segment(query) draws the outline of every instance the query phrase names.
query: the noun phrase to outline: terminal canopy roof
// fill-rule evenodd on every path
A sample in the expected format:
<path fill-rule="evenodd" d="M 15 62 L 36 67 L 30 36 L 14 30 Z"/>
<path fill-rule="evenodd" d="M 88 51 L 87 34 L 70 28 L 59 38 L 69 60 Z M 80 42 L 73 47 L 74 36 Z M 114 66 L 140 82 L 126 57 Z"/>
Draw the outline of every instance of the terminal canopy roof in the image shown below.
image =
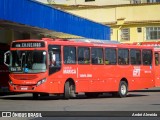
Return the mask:
<path fill-rule="evenodd" d="M 110 28 L 107 26 L 92 21 L 66 12 L 53 7 L 48 5 L 42 4 L 38 2 L 31 0 L 0 0 L 0 27 L 4 27 L 16 30 L 27 32 L 34 32 L 38 34 L 47 34 L 52 37 L 69 38 L 82 37 L 96 39 L 110 40 Z"/>

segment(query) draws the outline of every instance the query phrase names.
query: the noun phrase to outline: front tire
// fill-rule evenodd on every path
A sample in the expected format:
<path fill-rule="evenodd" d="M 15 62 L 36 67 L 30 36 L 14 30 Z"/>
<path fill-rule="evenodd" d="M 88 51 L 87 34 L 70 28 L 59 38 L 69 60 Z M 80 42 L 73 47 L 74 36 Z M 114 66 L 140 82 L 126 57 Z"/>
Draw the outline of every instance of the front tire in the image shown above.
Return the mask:
<path fill-rule="evenodd" d="M 72 83 L 68 81 L 65 83 L 64 90 L 64 99 L 75 98 L 76 97 L 75 90 L 75 85 Z"/>

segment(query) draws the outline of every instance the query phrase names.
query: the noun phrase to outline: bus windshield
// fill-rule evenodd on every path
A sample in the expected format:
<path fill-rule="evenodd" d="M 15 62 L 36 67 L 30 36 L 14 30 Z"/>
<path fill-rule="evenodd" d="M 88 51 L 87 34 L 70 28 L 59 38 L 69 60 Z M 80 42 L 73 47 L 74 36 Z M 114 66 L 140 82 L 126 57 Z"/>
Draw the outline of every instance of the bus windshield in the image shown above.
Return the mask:
<path fill-rule="evenodd" d="M 11 51 L 11 61 L 10 72 L 30 73 L 32 73 L 45 72 L 46 70 L 46 51 L 40 50 L 42 51 L 33 50 L 35 51 L 23 51 L 18 50 L 14 51 Z"/>

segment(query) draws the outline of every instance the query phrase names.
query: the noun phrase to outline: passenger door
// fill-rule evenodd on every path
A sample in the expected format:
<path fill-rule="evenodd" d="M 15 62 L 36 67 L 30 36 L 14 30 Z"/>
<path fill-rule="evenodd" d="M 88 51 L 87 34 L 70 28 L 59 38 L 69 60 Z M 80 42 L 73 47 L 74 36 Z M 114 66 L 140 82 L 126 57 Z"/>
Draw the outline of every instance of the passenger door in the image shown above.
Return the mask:
<path fill-rule="evenodd" d="M 160 59 L 159 61 L 160 56 L 159 52 L 156 52 L 154 53 L 155 57 L 155 86 L 158 87 L 160 86 Z"/>

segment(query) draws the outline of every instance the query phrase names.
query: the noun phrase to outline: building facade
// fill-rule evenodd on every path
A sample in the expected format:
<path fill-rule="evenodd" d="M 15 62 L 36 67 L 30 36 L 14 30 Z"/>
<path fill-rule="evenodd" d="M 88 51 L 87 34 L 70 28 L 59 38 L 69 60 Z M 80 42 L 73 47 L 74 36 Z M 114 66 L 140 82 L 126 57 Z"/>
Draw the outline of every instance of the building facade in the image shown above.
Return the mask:
<path fill-rule="evenodd" d="M 37 1 L 50 4 L 56 4 L 71 5 L 99 5 L 97 6 L 104 5 L 112 5 L 127 4 L 132 4 L 147 3 L 151 3 L 160 2 L 160 0 L 37 0 Z"/>
<path fill-rule="evenodd" d="M 85 18 L 87 18 L 97 22 L 102 23 L 111 27 L 111 40 L 116 40 L 125 43 L 141 42 L 148 41 L 156 41 L 160 40 L 160 15 L 158 11 L 160 11 L 160 4 L 158 1 L 154 0 L 143 0 L 144 3 L 134 4 L 126 4 L 114 5 L 94 6 L 75 6 L 77 7 L 71 6 L 65 7 L 60 9 L 64 9 L 69 12 Z"/>
<path fill-rule="evenodd" d="M 49 4 L 56 4 L 71 5 L 110 5 L 125 4 L 130 4 L 130 0 L 35 0 L 37 1 Z"/>
<path fill-rule="evenodd" d="M 130 4 L 130 0 L 66 0 L 65 4 L 66 3 L 68 5 L 110 5 L 125 4 Z"/>

